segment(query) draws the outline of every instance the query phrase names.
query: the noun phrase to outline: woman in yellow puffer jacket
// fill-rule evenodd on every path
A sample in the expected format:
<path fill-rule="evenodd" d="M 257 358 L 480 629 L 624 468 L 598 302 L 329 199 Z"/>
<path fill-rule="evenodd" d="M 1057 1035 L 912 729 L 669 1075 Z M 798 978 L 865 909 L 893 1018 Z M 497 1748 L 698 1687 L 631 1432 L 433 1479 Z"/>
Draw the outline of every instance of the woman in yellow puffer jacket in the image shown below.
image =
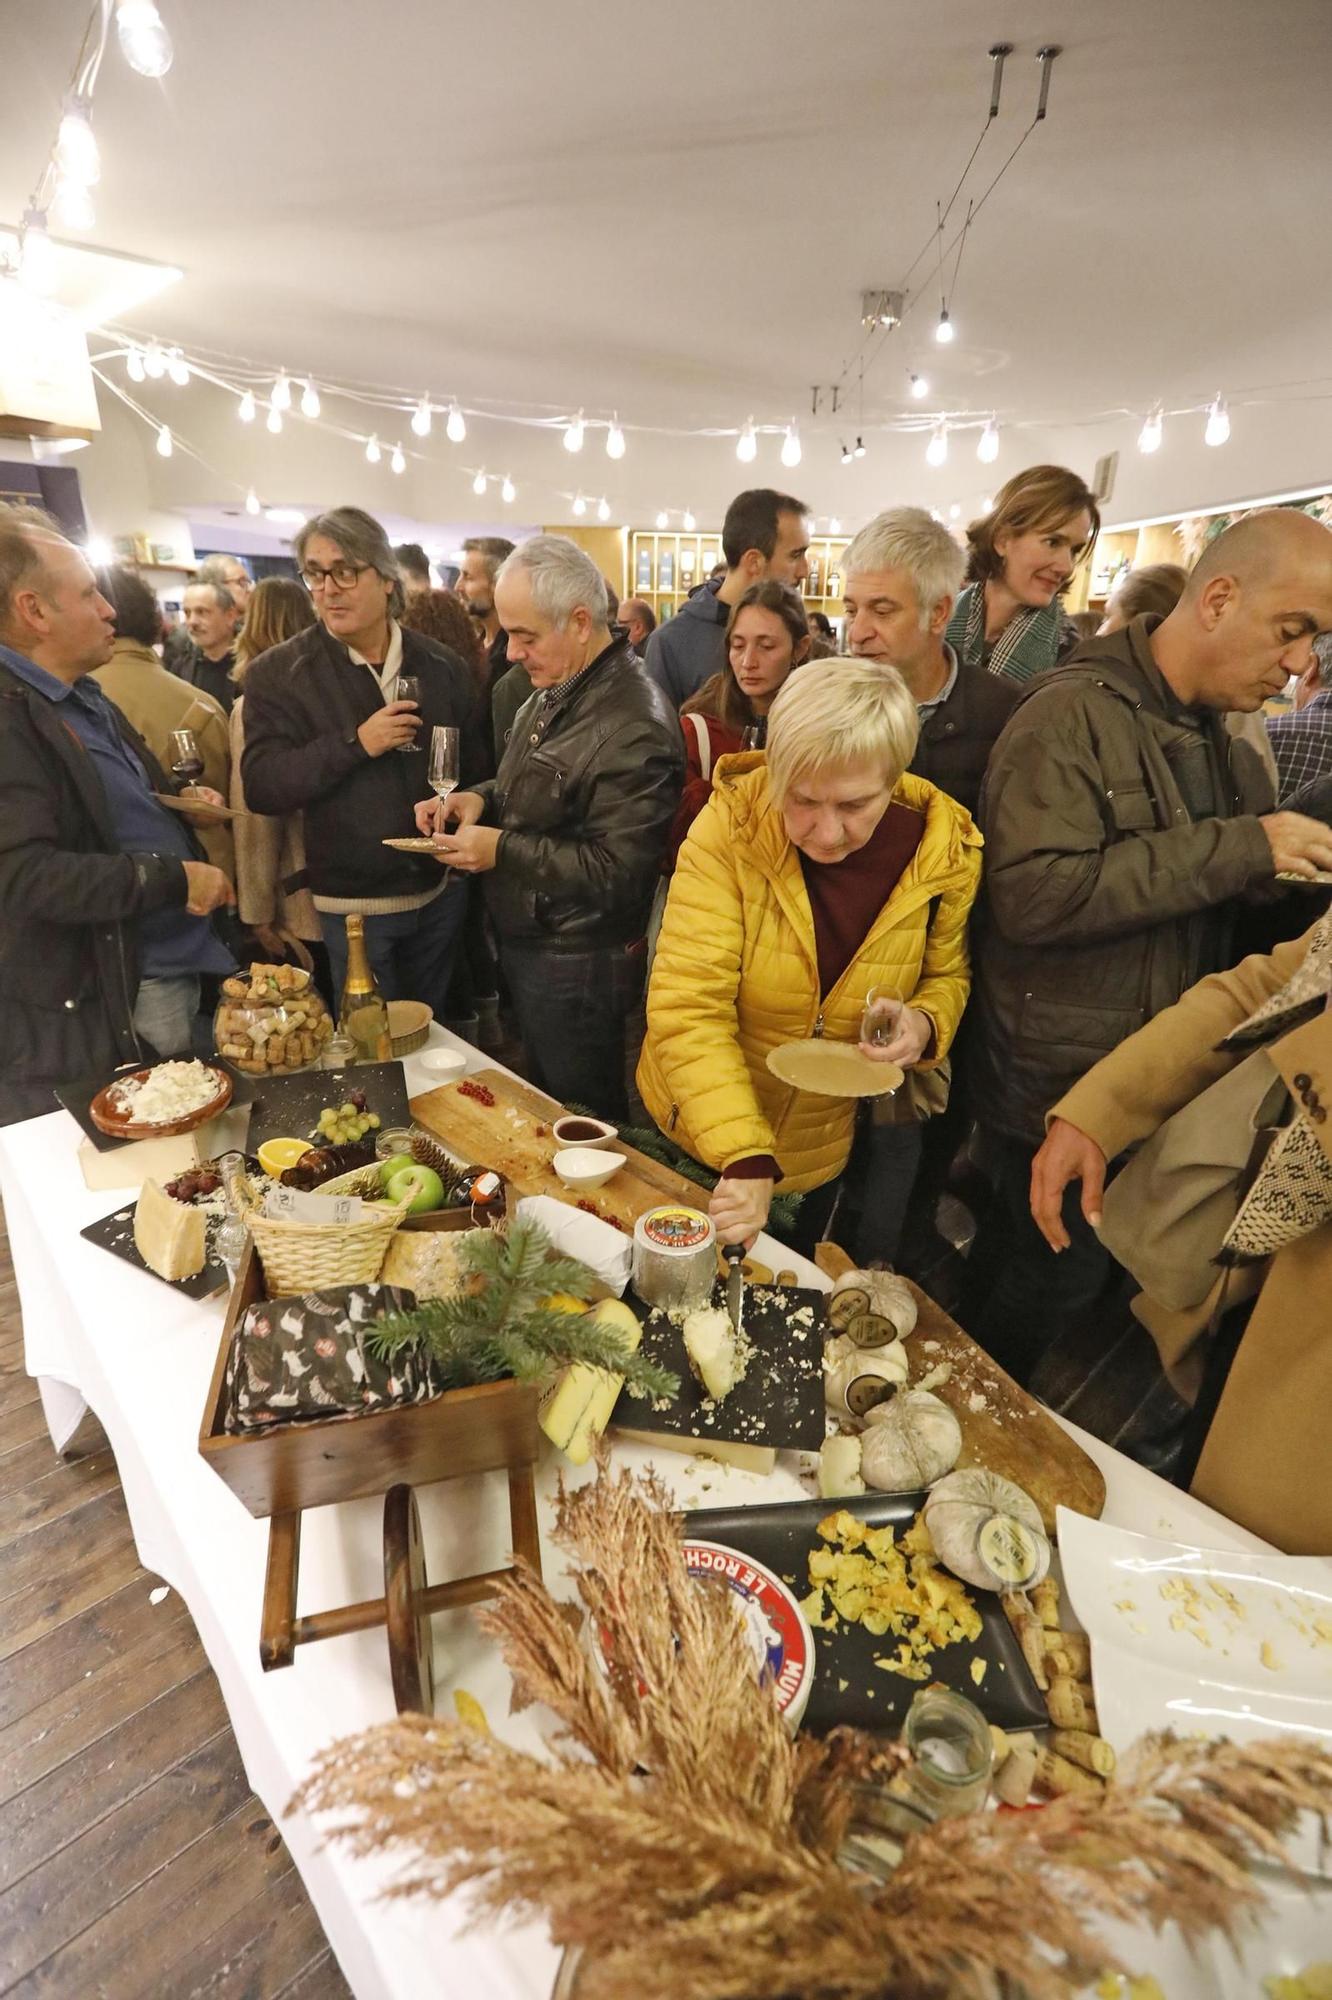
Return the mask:
<path fill-rule="evenodd" d="M 765 1223 L 773 1188 L 825 1194 L 803 1205 L 801 1239 L 825 1219 L 854 1138 L 856 1100 L 811 1094 L 781 1082 L 765 1065 L 772 1049 L 813 1035 L 856 1044 L 870 989 L 894 988 L 904 1000 L 892 1041 L 866 1055 L 930 1069 L 946 1057 L 969 994 L 967 920 L 979 884 L 981 838 L 968 814 L 947 795 L 906 772 L 919 733 L 916 707 L 899 674 L 882 666 L 838 657 L 804 666 L 785 683 L 770 712 L 767 751 L 720 759 L 712 796 L 682 846 L 663 920 L 647 1002 L 647 1033 L 636 1079 L 644 1104 L 665 1134 L 721 1176 L 710 1206 L 722 1242 L 750 1241 Z"/>

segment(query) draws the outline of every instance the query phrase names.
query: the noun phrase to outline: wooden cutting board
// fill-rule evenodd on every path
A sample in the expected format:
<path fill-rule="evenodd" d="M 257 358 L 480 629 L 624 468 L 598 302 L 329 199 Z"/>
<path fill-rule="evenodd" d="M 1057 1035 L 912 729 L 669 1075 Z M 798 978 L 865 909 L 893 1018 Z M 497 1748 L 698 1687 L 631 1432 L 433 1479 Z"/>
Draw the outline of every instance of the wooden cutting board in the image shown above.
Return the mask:
<path fill-rule="evenodd" d="M 551 1131 L 552 1122 L 564 1115 L 564 1107 L 533 1087 L 495 1070 L 483 1070 L 471 1077 L 435 1089 L 411 1100 L 412 1116 L 470 1164 L 491 1168 L 509 1180 L 518 1196 L 543 1194 L 595 1213 L 631 1234 L 639 1214 L 668 1200 L 706 1211 L 709 1191 L 618 1141 L 613 1149 L 626 1155 L 626 1164 L 606 1184 L 585 1194 L 564 1187 L 550 1164 L 559 1146 Z M 462 1093 L 463 1081 L 488 1088 L 496 1100 L 492 1107 Z"/>
<path fill-rule="evenodd" d="M 913 1284 L 918 1311 L 917 1327 L 905 1343 L 913 1388 L 938 1365 L 949 1365 L 948 1380 L 932 1385 L 932 1391 L 955 1411 L 964 1437 L 959 1467 L 978 1466 L 1009 1478 L 1025 1490 L 1039 1507 L 1048 1534 L 1055 1534 L 1055 1511 L 1059 1504 L 1096 1519 L 1102 1514 L 1106 1495 L 1104 1476 L 1080 1446 L 928 1296 Z M 854 1267 L 851 1258 L 834 1243 L 819 1244 L 815 1262 L 833 1280 Z"/>

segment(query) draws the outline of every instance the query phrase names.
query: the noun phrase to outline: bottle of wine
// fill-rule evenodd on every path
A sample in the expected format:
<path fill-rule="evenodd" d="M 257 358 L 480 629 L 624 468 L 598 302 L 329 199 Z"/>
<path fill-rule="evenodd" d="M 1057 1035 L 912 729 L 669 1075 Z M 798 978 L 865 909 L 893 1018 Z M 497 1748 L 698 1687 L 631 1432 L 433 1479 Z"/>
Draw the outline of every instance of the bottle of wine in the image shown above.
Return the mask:
<path fill-rule="evenodd" d="M 392 1053 L 387 1004 L 373 974 L 366 948 L 363 916 L 353 913 L 346 916 L 348 956 L 347 972 L 342 991 L 339 1015 L 339 1031 L 354 1043 L 357 1061 L 390 1060 Z"/>

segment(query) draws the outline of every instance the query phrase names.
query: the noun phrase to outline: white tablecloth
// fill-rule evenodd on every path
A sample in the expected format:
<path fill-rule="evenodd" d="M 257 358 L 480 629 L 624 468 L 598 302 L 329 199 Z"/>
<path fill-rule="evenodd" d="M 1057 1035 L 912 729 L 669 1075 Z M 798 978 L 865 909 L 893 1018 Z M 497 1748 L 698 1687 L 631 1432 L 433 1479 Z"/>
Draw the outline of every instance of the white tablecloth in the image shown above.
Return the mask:
<path fill-rule="evenodd" d="M 224 1300 L 194 1303 L 79 1238 L 77 1230 L 117 1207 L 115 1195 L 87 1191 L 78 1169 L 76 1123 L 62 1111 L 0 1131 L 0 1180 L 24 1317 L 27 1366 L 55 1399 L 62 1384 L 94 1409 L 114 1447 L 141 1561 L 184 1596 L 219 1680 L 251 1784 L 281 1828 L 357 2000 L 546 2000 L 558 1959 L 542 1929 L 462 1933 L 461 1906 L 384 1904 L 374 1897 L 388 1869 L 322 1846 L 310 1822 L 285 1810 L 315 1751 L 332 1738 L 383 1720 L 393 1712 L 385 1637 L 379 1630 L 302 1646 L 293 1667 L 264 1675 L 257 1653 L 268 1523 L 253 1518 L 197 1454 L 197 1433 L 220 1337 Z M 382 1593 L 381 1503 L 377 1498 L 311 1511 L 303 1516 L 299 1608 L 305 1613 Z M 506 1481 L 497 1473 L 420 1491 L 431 1580 L 501 1564 L 508 1553 Z M 1090 1436 L 1073 1431 L 1107 1476 L 1106 1518 L 1126 1527 L 1221 1548 L 1261 1548 L 1264 1544 Z M 451 1689 L 464 1688 L 481 1700 L 493 1725 L 515 1744 L 538 1742 L 538 1712 L 508 1717 L 508 1676 L 465 1610 L 435 1620 L 440 1714 L 452 1713 Z M 655 1461 L 683 1506 L 805 1497 L 787 1455 L 769 1480 L 660 1452 Z M 543 1527 L 559 1462 L 551 1455 L 541 1474 Z M 417 1094 L 435 1082 L 409 1057 L 408 1093 Z M 619 1447 L 618 1458 L 637 1467 L 652 1458 L 646 1447 Z M 758 1255 L 789 1266 L 792 1256 L 760 1241 Z M 802 1282 L 825 1282 L 798 1259 Z M 556 1573 L 555 1553 L 545 1544 L 547 1579 Z M 1171 2000 L 1186 2000 L 1187 1988 L 1171 1986 Z M 454 1041 L 435 1029 L 433 1046 Z M 487 1060 L 468 1049 L 472 1069 Z"/>

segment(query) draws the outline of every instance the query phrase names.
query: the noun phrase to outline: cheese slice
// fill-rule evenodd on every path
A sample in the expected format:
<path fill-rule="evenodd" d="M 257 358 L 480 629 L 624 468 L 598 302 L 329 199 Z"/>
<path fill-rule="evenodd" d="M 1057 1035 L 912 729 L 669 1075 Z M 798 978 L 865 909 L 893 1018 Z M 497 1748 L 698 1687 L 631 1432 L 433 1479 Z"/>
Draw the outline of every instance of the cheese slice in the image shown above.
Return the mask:
<path fill-rule="evenodd" d="M 624 1377 L 580 1362 L 564 1370 L 542 1400 L 537 1417 L 541 1428 L 575 1466 L 585 1464 L 606 1428 L 621 1391 Z M 636 1316 L 618 1300 L 604 1300 L 593 1313 L 613 1325 L 628 1347 L 635 1350 L 641 1345 L 641 1325 Z"/>
<path fill-rule="evenodd" d="M 203 1269 L 205 1261 L 205 1222 L 203 1212 L 192 1205 L 181 1203 L 168 1196 L 156 1181 L 149 1179 L 144 1182 L 136 1206 L 134 1220 L 134 1242 L 140 1256 L 151 1271 L 170 1281 L 177 1281 L 197 1275 Z"/>

